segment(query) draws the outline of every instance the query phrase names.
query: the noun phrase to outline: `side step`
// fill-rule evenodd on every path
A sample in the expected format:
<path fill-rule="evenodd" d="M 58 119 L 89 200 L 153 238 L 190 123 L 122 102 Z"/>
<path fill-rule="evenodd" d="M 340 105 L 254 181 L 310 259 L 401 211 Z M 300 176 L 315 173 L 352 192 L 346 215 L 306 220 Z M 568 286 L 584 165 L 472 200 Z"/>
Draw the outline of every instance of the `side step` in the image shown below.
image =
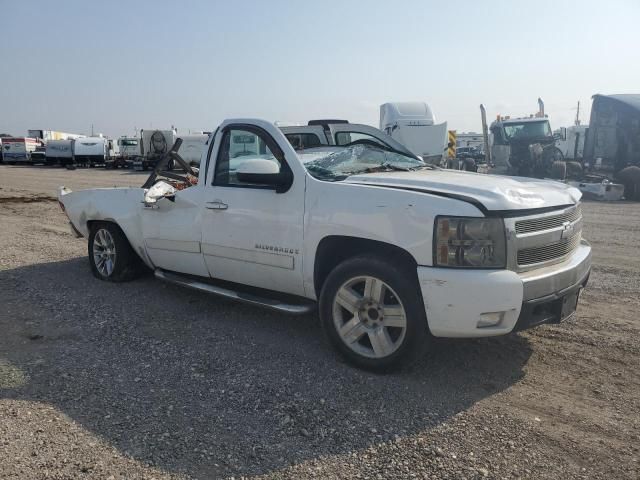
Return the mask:
<path fill-rule="evenodd" d="M 167 271 L 160 269 L 156 269 L 153 274 L 160 279 L 177 285 L 202 291 L 238 301 L 248 304 L 263 307 L 275 311 L 291 315 L 299 315 L 311 313 L 315 308 L 315 303 L 309 302 L 297 304 L 287 303 L 277 299 L 259 296 L 254 294 L 229 289 L 201 281 L 195 280 L 190 277 Z"/>

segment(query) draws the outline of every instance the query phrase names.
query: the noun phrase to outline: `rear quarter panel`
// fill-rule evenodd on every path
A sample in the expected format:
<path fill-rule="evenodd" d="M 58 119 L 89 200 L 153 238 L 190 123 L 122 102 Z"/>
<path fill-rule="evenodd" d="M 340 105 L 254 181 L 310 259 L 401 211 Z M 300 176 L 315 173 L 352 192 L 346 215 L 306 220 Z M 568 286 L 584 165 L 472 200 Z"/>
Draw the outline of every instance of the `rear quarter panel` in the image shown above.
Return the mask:
<path fill-rule="evenodd" d="M 140 255 L 142 259 L 150 265 L 145 252 L 141 224 L 140 213 L 143 206 L 144 192 L 143 188 L 110 188 L 85 190 L 64 194 L 62 188 L 58 198 L 64 206 L 66 214 L 75 227 L 84 237 L 88 238 L 90 229 L 89 225 L 90 221 L 111 221 L 115 223 L 122 229 L 133 248 Z"/>

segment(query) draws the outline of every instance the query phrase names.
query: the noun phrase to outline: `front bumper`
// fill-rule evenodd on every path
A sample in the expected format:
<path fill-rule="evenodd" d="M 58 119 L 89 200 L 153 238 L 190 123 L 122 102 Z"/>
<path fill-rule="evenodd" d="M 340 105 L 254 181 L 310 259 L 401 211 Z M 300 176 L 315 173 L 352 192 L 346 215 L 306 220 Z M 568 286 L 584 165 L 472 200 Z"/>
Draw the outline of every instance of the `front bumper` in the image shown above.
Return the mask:
<path fill-rule="evenodd" d="M 430 330 L 435 337 L 481 337 L 501 335 L 544 323 L 560 322 L 566 310 L 563 300 L 570 297 L 586 285 L 591 268 L 591 248 L 585 240 L 564 262 L 519 274 L 510 270 L 470 270 L 424 267 L 418 267 L 418 277 Z"/>

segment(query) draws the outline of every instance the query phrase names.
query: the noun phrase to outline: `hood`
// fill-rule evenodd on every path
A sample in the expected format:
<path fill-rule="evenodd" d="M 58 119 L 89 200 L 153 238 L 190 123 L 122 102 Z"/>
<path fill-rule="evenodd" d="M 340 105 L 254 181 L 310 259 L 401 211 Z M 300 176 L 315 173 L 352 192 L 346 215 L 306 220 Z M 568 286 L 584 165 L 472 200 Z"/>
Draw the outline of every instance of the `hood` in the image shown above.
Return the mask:
<path fill-rule="evenodd" d="M 577 204 L 581 197 L 581 192 L 577 189 L 560 182 L 522 177 L 513 177 L 481 174 L 451 170 L 421 170 L 407 172 L 399 171 L 352 175 L 343 182 L 348 183 L 412 190 L 455 198 L 472 203 L 485 213 L 495 211 L 504 211 L 530 209 L 542 209 Z"/>

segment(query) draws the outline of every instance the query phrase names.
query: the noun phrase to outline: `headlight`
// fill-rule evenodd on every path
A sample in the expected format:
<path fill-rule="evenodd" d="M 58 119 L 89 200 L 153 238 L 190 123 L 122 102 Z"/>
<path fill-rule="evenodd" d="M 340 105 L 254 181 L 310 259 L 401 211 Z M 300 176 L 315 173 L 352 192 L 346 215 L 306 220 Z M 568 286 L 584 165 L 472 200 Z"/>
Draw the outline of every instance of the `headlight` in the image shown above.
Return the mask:
<path fill-rule="evenodd" d="M 503 220 L 499 218 L 451 217 L 437 217 L 435 222 L 434 249 L 434 266 L 480 268 L 506 268 L 506 249 L 505 230 Z"/>

